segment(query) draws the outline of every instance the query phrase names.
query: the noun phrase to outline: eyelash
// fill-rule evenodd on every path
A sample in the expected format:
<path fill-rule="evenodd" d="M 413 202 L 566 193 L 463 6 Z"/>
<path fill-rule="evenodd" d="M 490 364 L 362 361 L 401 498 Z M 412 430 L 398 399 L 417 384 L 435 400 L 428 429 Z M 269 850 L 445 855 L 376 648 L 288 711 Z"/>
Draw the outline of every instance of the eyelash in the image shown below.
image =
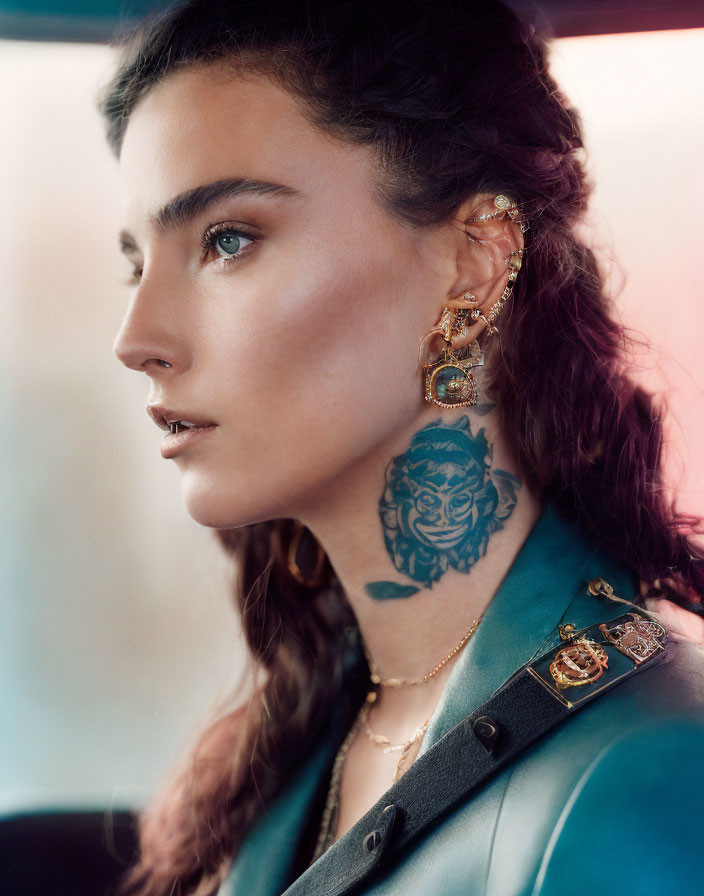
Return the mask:
<path fill-rule="evenodd" d="M 216 250 L 216 240 L 224 232 L 233 234 L 237 237 L 243 237 L 250 241 L 249 245 L 239 250 L 237 254 L 232 256 L 218 255 L 218 259 L 223 265 L 227 265 L 241 258 L 258 239 L 247 230 L 223 222 L 208 228 L 203 235 L 201 242 L 202 249 L 201 262 L 204 263 L 209 253 Z M 144 270 L 135 268 L 130 277 L 123 281 L 124 284 L 132 286 L 138 283 Z"/>

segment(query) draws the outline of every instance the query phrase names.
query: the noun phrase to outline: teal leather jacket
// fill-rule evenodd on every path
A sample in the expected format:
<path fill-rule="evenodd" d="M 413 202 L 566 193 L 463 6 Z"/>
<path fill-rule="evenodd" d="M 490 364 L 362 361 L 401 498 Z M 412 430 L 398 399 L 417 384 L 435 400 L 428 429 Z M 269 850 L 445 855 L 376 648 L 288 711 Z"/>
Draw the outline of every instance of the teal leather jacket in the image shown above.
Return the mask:
<path fill-rule="evenodd" d="M 420 839 L 384 873 L 368 881 L 359 892 L 372 896 L 565 896 L 576 893 L 598 896 L 652 896 L 704 892 L 704 648 L 671 641 L 666 660 L 636 674 L 599 696 L 535 743 Z M 630 571 L 612 561 L 548 503 L 485 613 L 481 626 L 455 664 L 420 750 L 423 754 L 445 733 L 484 703 L 512 673 L 535 655 L 559 643 L 558 625 L 569 621 L 579 629 L 629 610 L 610 607 L 607 616 L 603 600 L 588 593 L 587 582 L 600 576 L 612 585 L 616 594 L 633 600 L 637 584 Z M 249 830 L 221 892 L 227 896 L 279 896 L 291 885 L 295 856 L 316 795 L 323 786 L 338 744 L 328 739 L 319 745 L 269 810 Z M 302 892 L 324 893 L 315 886 L 318 869 L 352 830 L 300 876 L 298 884 L 311 883 Z"/>

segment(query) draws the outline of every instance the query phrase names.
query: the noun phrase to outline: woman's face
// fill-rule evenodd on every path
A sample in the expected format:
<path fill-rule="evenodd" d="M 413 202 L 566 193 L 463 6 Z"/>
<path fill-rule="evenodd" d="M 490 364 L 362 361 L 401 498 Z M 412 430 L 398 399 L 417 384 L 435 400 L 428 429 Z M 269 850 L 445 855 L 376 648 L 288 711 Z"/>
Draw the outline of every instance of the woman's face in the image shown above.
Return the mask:
<path fill-rule="evenodd" d="M 241 77 L 218 67 L 197 67 L 166 77 L 139 102 L 127 126 L 120 162 L 125 208 L 124 250 L 138 274 L 114 353 L 125 365 L 148 374 L 150 382 L 149 402 L 170 410 L 166 417 L 215 426 L 187 437 L 166 435 L 161 449 L 181 470 L 184 501 L 191 516 L 207 527 L 232 527 L 275 517 L 300 516 L 376 456 L 388 460 L 386 446 L 421 413 L 423 402 L 417 364 L 418 339 L 435 323 L 434 310 L 441 309 L 453 254 L 441 228 L 413 228 L 391 217 L 375 199 L 375 158 L 370 148 L 339 143 L 309 124 L 292 96 L 263 76 Z M 249 181 L 279 185 L 257 190 Z M 231 182 L 225 193 L 211 185 Z"/>

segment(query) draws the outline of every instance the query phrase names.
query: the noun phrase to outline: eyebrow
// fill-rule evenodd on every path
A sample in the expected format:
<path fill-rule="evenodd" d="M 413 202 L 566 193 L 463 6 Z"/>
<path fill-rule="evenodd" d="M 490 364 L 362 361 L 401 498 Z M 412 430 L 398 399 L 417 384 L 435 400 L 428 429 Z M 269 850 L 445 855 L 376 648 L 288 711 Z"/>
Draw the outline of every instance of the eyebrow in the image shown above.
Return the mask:
<path fill-rule="evenodd" d="M 299 190 L 286 185 L 246 178 L 220 180 L 199 186 L 178 195 L 172 199 L 157 212 L 150 216 L 150 226 L 159 233 L 164 234 L 178 228 L 193 220 L 218 201 L 243 195 L 299 197 L 303 194 Z M 138 250 L 136 239 L 128 230 L 122 229 L 119 234 L 120 250 L 127 253 Z"/>

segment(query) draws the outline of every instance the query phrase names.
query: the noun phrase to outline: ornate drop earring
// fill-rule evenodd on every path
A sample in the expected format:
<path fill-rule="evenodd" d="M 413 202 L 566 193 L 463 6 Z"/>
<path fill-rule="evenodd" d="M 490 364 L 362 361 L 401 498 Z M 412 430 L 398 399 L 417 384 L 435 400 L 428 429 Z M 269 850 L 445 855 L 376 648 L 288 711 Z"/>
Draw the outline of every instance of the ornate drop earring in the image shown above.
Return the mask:
<path fill-rule="evenodd" d="M 422 339 L 419 346 L 419 362 L 424 379 L 425 399 L 445 408 L 464 407 L 476 404 L 478 395 L 475 380 L 469 370 L 473 367 L 484 364 L 483 354 L 476 340 L 466 347 L 457 351 L 453 350 L 451 343 L 453 336 L 466 334 L 467 322 L 474 309 L 468 308 L 452 308 L 446 305 L 437 324 Z M 423 363 L 421 359 L 423 345 L 427 339 L 436 334 L 441 335 L 445 342 L 443 353 L 434 363 Z M 464 298 L 468 301 L 477 301 L 470 293 L 465 293 Z"/>

